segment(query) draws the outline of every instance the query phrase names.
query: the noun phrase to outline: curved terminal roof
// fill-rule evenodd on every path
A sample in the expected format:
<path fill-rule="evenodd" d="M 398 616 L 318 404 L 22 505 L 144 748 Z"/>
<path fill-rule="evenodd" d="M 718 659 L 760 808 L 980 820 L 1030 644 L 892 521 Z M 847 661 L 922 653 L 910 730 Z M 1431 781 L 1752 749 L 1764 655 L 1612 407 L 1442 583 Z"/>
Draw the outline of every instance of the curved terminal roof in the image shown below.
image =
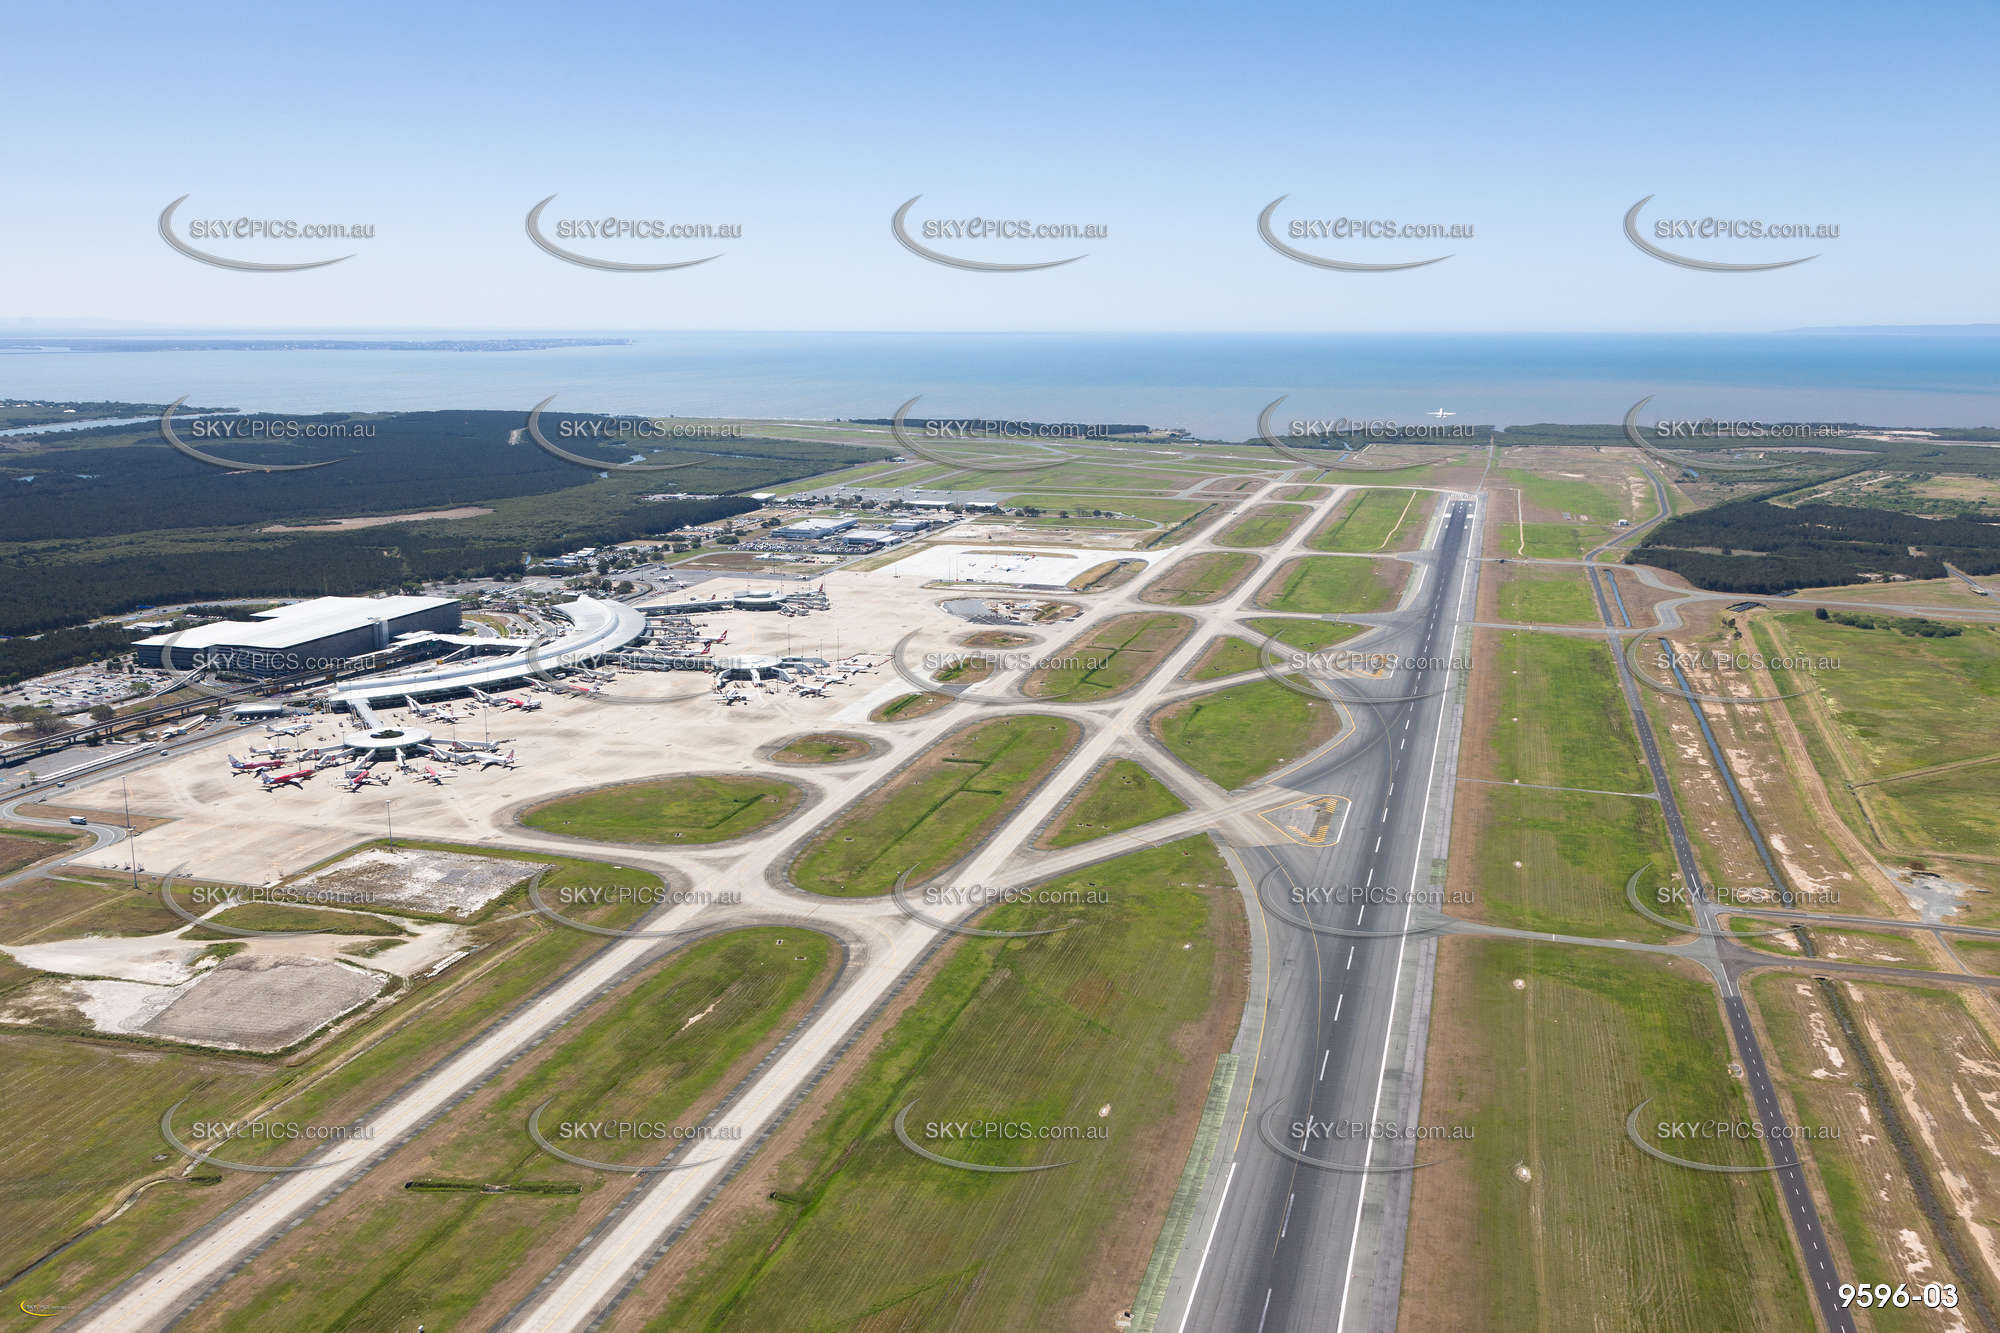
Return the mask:
<path fill-rule="evenodd" d="M 648 629 L 644 612 L 620 603 L 582 596 L 575 601 L 552 609 L 570 622 L 571 630 L 555 639 L 505 656 L 472 660 L 445 667 L 403 672 L 353 681 L 330 692 L 329 699 L 335 706 L 399 702 L 406 696 L 424 696 L 498 687 L 556 669 L 590 661 L 642 638 Z"/>

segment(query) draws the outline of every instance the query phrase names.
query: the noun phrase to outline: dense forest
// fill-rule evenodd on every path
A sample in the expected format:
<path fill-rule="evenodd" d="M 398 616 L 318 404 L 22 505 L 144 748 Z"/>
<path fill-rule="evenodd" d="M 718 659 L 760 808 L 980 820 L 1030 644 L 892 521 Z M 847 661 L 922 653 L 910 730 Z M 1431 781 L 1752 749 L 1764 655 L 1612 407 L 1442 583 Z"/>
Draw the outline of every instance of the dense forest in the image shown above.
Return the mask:
<path fill-rule="evenodd" d="M 1631 559 L 1677 572 L 1701 587 L 1730 592 L 1775 593 L 1799 588 L 1859 583 L 1868 575 L 1926 579 L 1946 576 L 1945 561 L 1973 575 L 2000 572 L 2000 525 L 1963 518 L 1929 519 L 1887 510 L 1818 504 L 1784 507 L 1749 498 L 1673 518 L 1652 531 Z"/>
<path fill-rule="evenodd" d="M 196 437 L 191 422 L 176 421 L 177 434 L 198 449 L 254 464 L 340 459 L 334 466 L 287 473 L 233 472 L 194 461 L 169 447 L 154 428 L 128 427 L 33 439 L 0 455 L 0 554 L 12 576 L 0 584 L 0 635 L 34 634 L 149 605 L 215 598 L 349 594 L 521 569 L 523 558 L 659 535 L 744 512 L 756 506 L 738 494 L 880 457 L 879 451 L 810 442 L 752 439 L 571 445 L 618 463 L 643 449 L 648 460 L 691 463 L 673 472 L 604 476 L 519 441 L 526 413 L 460 411 L 298 418 L 313 425 L 357 428 L 346 437 L 282 443 Z M 273 530 L 341 518 L 401 516 L 460 507 L 490 508 L 493 513 L 331 531 Z M 547 412 L 541 429 L 556 440 L 566 421 L 603 419 Z M 709 499 L 647 500 L 657 491 L 686 492 Z M 251 418 L 231 419 L 239 433 Z"/>

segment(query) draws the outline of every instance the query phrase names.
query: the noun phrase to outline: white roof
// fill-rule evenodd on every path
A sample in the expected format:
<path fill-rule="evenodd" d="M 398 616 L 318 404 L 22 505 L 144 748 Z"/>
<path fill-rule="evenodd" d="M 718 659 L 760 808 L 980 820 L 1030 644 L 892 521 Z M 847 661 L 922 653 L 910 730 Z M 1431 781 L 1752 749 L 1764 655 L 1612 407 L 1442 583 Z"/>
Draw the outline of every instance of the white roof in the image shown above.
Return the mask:
<path fill-rule="evenodd" d="M 426 670 L 408 671 L 357 680 L 331 692 L 330 700 L 337 704 L 399 702 L 404 695 L 421 695 L 470 688 L 488 688 L 596 658 L 645 636 L 647 624 L 644 613 L 621 603 L 581 596 L 575 601 L 552 609 L 571 623 L 571 631 L 556 639 L 501 657 L 492 657 Z"/>
<path fill-rule="evenodd" d="M 369 625 L 376 620 L 389 620 L 457 603 L 455 598 L 416 596 L 369 598 L 327 596 L 276 608 L 242 621 L 223 621 L 184 630 L 177 636 L 160 635 L 137 641 L 146 645 L 165 644 L 172 637 L 175 646 L 196 649 L 221 645 L 263 648 L 283 648 Z"/>

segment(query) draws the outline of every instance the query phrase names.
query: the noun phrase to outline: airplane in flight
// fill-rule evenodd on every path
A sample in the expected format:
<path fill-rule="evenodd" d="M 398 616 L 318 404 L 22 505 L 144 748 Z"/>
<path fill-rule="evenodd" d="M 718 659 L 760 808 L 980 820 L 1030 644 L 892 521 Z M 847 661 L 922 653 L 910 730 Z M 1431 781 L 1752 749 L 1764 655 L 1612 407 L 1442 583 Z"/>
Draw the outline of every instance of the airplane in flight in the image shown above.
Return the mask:
<path fill-rule="evenodd" d="M 1440 408 L 1426 414 L 1441 420 L 1455 415 L 1457 413 Z"/>
<path fill-rule="evenodd" d="M 303 782 L 315 776 L 317 769 L 308 767 L 275 774 L 267 773 L 260 775 L 260 782 L 264 790 L 270 791 L 283 786 L 302 787 Z"/>
<path fill-rule="evenodd" d="M 231 755 L 227 757 L 233 773 L 260 772 L 284 767 L 286 760 L 277 757 L 255 758 L 248 762 L 241 761 Z"/>

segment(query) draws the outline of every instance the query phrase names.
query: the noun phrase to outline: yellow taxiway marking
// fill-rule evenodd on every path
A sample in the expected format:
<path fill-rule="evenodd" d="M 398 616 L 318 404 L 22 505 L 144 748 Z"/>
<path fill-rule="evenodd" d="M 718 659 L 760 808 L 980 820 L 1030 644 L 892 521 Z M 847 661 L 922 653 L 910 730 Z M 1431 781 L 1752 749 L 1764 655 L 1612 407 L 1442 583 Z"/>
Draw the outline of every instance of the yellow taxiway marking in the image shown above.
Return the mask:
<path fill-rule="evenodd" d="M 1292 841 L 1308 846 L 1321 847 L 1337 844 L 1351 802 L 1347 797 L 1334 795 L 1324 795 L 1304 798 L 1258 812 L 1258 817 Z"/>

